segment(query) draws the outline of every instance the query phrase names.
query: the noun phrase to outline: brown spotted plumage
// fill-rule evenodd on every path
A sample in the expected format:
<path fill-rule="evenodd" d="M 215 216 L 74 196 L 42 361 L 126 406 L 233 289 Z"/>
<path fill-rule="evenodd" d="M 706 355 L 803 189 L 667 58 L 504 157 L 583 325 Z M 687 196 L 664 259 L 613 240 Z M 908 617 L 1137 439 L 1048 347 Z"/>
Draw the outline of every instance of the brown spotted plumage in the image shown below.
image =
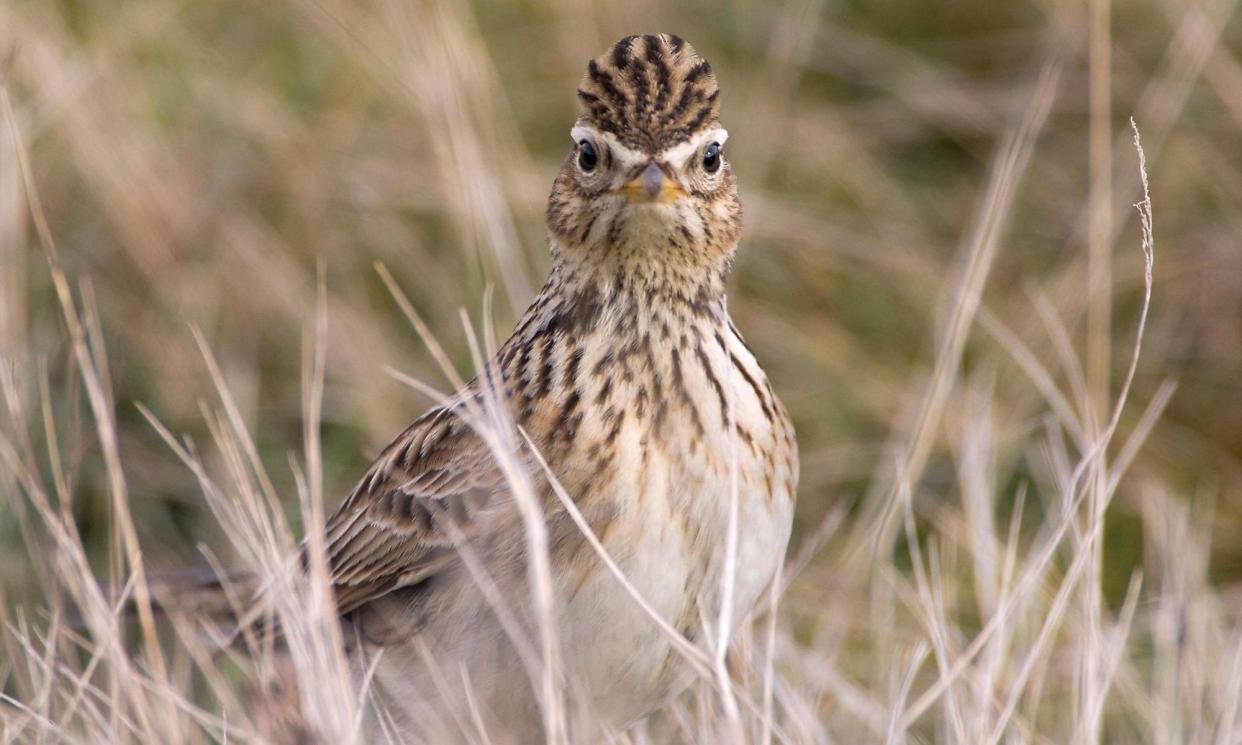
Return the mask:
<path fill-rule="evenodd" d="M 782 560 L 789 533 L 797 475 L 796 443 L 784 409 L 727 313 L 725 287 L 742 222 L 736 182 L 722 149 L 728 134 L 719 126 L 716 76 L 690 45 L 673 35 L 627 37 L 590 64 L 577 93 L 582 113 L 572 131 L 573 145 L 548 198 L 548 230 L 554 265 L 541 292 L 486 370 L 450 401 L 419 418 L 390 445 L 327 523 L 328 557 L 339 609 L 363 643 L 361 669 L 381 650 L 375 681 L 382 702 L 415 741 L 446 742 L 478 738 L 458 725 L 475 719 L 459 706 L 475 701 L 492 742 L 543 742 L 535 616 L 531 609 L 524 528 L 513 499 L 512 468 L 524 474 L 545 514 L 554 587 L 556 632 L 565 665 L 561 677 L 580 741 L 594 741 L 648 713 L 690 680 L 673 645 L 603 565 L 558 500 L 520 432 L 525 434 L 633 585 L 672 626 L 693 643 L 706 643 L 722 616 L 735 625 L 752 608 Z M 736 573 L 724 578 L 731 508 L 737 504 Z M 493 428 L 513 433 L 500 443 L 480 435 L 480 416 Z M 725 583 L 732 587 L 733 606 L 721 614 Z M 497 449 L 511 453 L 508 465 L 498 464 Z"/>
<path fill-rule="evenodd" d="M 623 143 L 633 148 L 657 150 L 686 140 L 694 133 L 717 122 L 718 88 L 710 64 L 699 56 L 692 47 L 678 36 L 662 35 L 628 36 L 618 42 L 609 53 L 590 61 L 578 90 L 578 97 L 584 111 L 583 118 L 602 131 L 612 133 Z"/>

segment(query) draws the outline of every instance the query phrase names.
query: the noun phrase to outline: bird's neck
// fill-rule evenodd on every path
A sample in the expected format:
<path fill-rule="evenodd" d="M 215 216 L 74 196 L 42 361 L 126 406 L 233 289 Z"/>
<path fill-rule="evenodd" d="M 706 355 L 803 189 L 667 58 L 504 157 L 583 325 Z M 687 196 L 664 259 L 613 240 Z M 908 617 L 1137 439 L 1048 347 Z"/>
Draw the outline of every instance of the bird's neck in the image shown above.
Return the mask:
<path fill-rule="evenodd" d="M 579 427 L 604 427 L 595 415 L 588 416 L 584 405 L 590 401 L 604 415 L 613 438 L 619 430 L 623 411 L 647 423 L 652 436 L 675 437 L 679 431 L 662 412 L 673 404 L 693 407 L 688 419 L 700 423 L 717 420 L 721 414 L 700 412 L 683 384 L 685 375 L 698 376 L 711 355 L 734 337 L 726 308 L 724 272 L 707 272 L 689 281 L 672 273 L 603 273 L 596 267 L 557 262 L 544 286 L 498 354 L 497 365 L 514 409 L 515 419 L 545 448 L 573 448 Z M 633 410 L 621 407 L 621 402 L 633 403 Z M 715 395 L 703 406 L 715 406 Z"/>
<path fill-rule="evenodd" d="M 675 327 L 703 323 L 727 323 L 726 294 L 727 267 L 698 266 L 691 261 L 671 262 L 665 257 L 658 261 L 614 261 L 576 262 L 561 260 L 556 262 L 532 311 L 542 304 L 556 313 L 576 318 L 589 327 L 621 332 L 643 330 L 652 325 L 669 324 Z"/>

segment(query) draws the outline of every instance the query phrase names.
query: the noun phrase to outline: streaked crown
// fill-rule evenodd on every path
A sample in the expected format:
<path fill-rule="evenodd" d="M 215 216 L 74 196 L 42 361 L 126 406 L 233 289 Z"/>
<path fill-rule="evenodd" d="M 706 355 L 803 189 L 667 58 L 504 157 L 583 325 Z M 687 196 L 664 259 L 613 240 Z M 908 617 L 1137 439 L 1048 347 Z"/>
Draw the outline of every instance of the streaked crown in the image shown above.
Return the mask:
<path fill-rule="evenodd" d="M 625 146 L 653 153 L 689 139 L 696 133 L 718 124 L 718 88 L 710 64 L 699 56 L 692 46 L 676 35 L 661 34 L 624 37 L 607 53 L 591 61 L 577 93 L 583 111 L 580 122 L 612 134 Z"/>

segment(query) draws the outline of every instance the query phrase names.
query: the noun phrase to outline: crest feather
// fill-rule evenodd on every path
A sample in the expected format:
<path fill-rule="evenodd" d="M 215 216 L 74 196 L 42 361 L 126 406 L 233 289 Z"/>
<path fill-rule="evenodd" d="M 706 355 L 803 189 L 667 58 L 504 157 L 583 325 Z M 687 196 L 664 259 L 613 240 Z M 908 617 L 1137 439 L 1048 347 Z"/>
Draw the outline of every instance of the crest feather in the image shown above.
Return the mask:
<path fill-rule="evenodd" d="M 718 124 L 718 88 L 711 66 L 684 40 L 674 34 L 626 36 L 604 54 L 590 61 L 577 93 L 582 111 L 579 122 L 613 134 L 626 146 L 653 153 L 689 139 L 696 133 Z"/>

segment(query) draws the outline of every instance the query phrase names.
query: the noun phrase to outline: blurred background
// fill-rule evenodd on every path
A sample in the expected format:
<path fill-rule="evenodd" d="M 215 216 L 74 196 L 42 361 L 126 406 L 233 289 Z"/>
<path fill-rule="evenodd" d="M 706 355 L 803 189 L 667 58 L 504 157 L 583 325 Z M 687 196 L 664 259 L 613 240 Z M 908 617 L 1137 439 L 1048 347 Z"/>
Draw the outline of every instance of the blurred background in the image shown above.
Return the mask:
<path fill-rule="evenodd" d="M 319 275 L 326 286 L 328 338 L 323 430 L 325 495 L 332 506 L 389 439 L 431 403 L 386 373 L 389 366 L 444 388 L 446 381 L 380 281 L 373 264 L 385 264 L 465 374 L 472 368 L 463 320 L 482 326 L 486 288 L 495 287 L 492 323 L 504 335 L 549 268 L 543 213 L 552 178 L 569 148 L 576 86 L 587 60 L 627 33 L 672 32 L 687 38 L 715 67 L 747 219 L 732 286 L 731 311 L 794 417 L 801 447 L 802 477 L 792 556 L 805 559 L 785 600 L 790 638 L 811 648 L 828 633 L 832 660 L 862 689 L 884 676 L 837 610 L 868 602 L 868 584 L 844 571 L 853 528 L 889 494 L 889 473 L 912 437 L 963 281 L 1006 135 L 1033 119 L 1044 80 L 1050 112 L 1032 131 L 1033 154 L 1011 174 L 1012 202 L 991 216 L 997 242 L 983 270 L 980 305 L 930 430 L 911 499 L 921 528 L 951 553 L 969 487 L 991 495 L 1001 533 L 1021 490 L 1032 536 L 1059 500 L 1053 441 L 1070 435 L 1017 357 L 1029 352 L 1073 406 L 1102 413 L 1125 379 L 1144 290 L 1137 202 L 1142 194 L 1130 116 L 1141 130 L 1150 177 L 1156 252 L 1151 316 L 1114 454 L 1168 380 L 1177 388 L 1117 485 L 1104 528 L 1101 575 L 1105 612 L 1118 612 L 1136 572 L 1151 578 L 1142 592 L 1159 594 L 1170 513 L 1191 525 L 1203 589 L 1230 624 L 1242 607 L 1242 29 L 1234 0 L 1027 1 L 747 0 L 684 3 L 517 0 L 491 3 L 424 0 L 268 2 L 6 0 L 0 4 L 0 70 L 52 234 L 71 282 L 99 317 L 133 512 L 149 568 L 198 565 L 202 543 L 228 558 L 228 546 L 192 478 L 134 407 L 141 401 L 174 432 L 210 443 L 201 405 L 216 395 L 190 328 L 202 329 L 281 493 L 294 494 L 288 458 L 302 447 L 301 374 L 304 334 L 314 315 Z M 101 455 L 24 195 L 8 123 L 0 147 L 0 357 L 37 413 L 39 366 L 46 366 L 75 516 L 89 552 L 105 569 L 111 528 Z M 41 597 L 17 510 L 0 511 L 0 592 L 9 609 Z M 990 424 L 984 484 L 966 483 L 962 445 L 981 406 Z M 944 565 L 947 585 L 969 585 L 969 559 Z M 949 608 L 966 641 L 979 622 L 972 611 Z M 897 576 L 909 571 L 908 549 L 898 540 L 889 559 Z M 825 718 L 839 685 L 818 681 Z"/>

